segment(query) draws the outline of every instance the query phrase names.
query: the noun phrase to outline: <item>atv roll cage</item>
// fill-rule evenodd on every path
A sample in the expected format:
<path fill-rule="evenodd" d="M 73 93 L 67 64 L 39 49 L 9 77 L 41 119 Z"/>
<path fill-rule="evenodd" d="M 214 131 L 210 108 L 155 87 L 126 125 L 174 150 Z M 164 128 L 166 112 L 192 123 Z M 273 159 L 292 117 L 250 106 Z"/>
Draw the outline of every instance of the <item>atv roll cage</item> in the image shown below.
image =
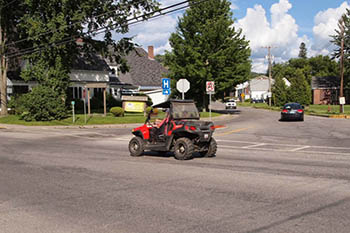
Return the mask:
<path fill-rule="evenodd" d="M 199 120 L 200 116 L 198 111 L 192 100 L 174 100 L 172 99 L 157 105 L 153 105 L 152 109 L 157 108 L 169 109 L 170 113 L 170 117 L 175 120 L 185 119 L 192 120 Z M 149 116 L 150 118 L 150 113 Z"/>

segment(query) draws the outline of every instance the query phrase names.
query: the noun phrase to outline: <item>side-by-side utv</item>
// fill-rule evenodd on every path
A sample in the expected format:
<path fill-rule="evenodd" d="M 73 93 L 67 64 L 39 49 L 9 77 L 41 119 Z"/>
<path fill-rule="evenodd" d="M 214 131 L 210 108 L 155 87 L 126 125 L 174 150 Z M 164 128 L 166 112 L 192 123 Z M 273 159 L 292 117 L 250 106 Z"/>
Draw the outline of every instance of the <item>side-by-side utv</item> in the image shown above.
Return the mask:
<path fill-rule="evenodd" d="M 129 141 L 129 150 L 131 156 L 138 156 L 142 155 L 144 151 L 151 151 L 164 152 L 173 151 L 176 159 L 182 160 L 191 159 L 193 152 L 199 152 L 202 156 L 209 157 L 214 157 L 217 149 L 217 144 L 213 136 L 212 138 L 215 127 L 213 123 L 209 121 L 201 121 L 199 113 L 193 101 L 191 100 L 170 100 L 157 105 L 154 105 L 148 116 L 144 125 L 133 129 L 132 132 L 135 136 Z M 155 108 L 162 109 L 166 112 L 163 120 L 157 125 L 151 124 L 150 120 Z"/>

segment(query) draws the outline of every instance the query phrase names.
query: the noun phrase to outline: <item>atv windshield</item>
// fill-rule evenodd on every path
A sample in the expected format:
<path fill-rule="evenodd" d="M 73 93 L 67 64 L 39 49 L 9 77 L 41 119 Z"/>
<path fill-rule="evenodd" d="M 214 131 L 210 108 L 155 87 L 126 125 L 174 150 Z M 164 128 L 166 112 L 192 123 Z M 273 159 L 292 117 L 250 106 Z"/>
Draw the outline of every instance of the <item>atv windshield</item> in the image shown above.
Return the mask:
<path fill-rule="evenodd" d="M 172 102 L 172 115 L 174 119 L 199 119 L 200 117 L 199 113 L 194 103 Z"/>

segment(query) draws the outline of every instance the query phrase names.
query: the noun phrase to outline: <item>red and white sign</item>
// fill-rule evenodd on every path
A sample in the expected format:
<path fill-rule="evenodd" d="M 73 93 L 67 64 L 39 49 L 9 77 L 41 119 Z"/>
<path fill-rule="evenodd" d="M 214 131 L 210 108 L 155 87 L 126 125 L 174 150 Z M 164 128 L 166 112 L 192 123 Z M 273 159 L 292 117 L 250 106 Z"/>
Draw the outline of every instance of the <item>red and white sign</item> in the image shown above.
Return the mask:
<path fill-rule="evenodd" d="M 206 92 L 209 93 L 214 93 L 215 91 L 215 85 L 214 81 L 207 81 L 206 84 Z"/>

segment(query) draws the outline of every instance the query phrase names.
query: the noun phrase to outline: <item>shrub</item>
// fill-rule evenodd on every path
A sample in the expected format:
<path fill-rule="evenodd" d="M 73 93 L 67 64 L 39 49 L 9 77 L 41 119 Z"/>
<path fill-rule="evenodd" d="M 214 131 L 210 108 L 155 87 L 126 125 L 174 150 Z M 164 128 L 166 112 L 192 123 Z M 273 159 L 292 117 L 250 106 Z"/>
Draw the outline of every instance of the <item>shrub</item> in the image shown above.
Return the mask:
<path fill-rule="evenodd" d="M 110 109 L 110 113 L 112 113 L 115 117 L 124 116 L 124 109 L 120 107 L 113 107 Z"/>
<path fill-rule="evenodd" d="M 14 114 L 19 115 L 26 111 L 25 104 L 26 100 L 26 96 L 23 94 L 21 95 L 17 95 L 12 97 L 9 102 L 8 105 L 9 108 L 14 111 Z"/>
<path fill-rule="evenodd" d="M 59 120 L 66 117 L 67 111 L 63 100 L 63 96 L 60 96 L 56 91 L 51 88 L 44 86 L 39 85 L 33 88 L 32 92 L 23 95 L 23 100 L 21 96 L 21 98 L 24 107 L 21 115 L 21 119 L 28 121 L 34 121 L 32 120 L 40 121 L 44 121 Z"/>

